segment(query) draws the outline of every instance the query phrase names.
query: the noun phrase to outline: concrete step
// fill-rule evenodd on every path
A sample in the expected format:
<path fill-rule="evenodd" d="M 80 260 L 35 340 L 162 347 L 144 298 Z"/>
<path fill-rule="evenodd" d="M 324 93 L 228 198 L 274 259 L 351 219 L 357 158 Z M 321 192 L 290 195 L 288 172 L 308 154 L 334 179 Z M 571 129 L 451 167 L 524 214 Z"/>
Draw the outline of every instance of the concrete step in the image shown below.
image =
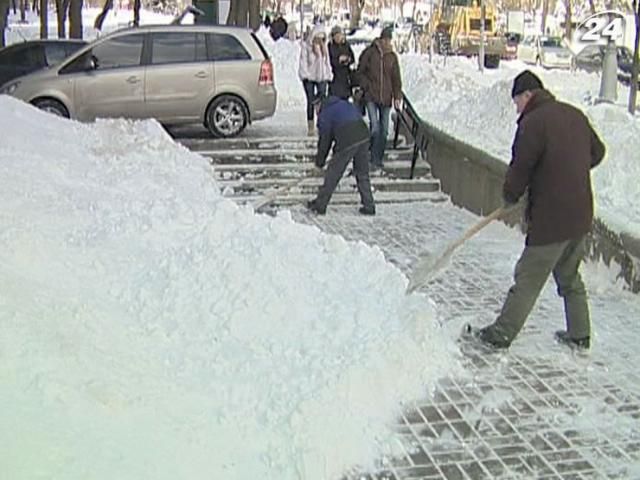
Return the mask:
<path fill-rule="evenodd" d="M 309 149 L 301 148 L 295 149 L 246 149 L 224 150 L 192 150 L 196 153 L 205 157 L 209 158 L 212 164 L 245 163 L 250 163 L 269 164 L 302 162 L 313 163 L 316 153 L 316 149 Z M 408 149 L 394 150 L 385 150 L 384 162 L 400 160 L 406 161 L 410 165 L 412 154 L 412 150 Z"/>
<path fill-rule="evenodd" d="M 449 200 L 448 196 L 439 191 L 437 192 L 380 192 L 374 193 L 374 198 L 377 204 L 417 202 L 445 202 Z M 278 196 L 268 205 L 272 207 L 297 205 L 295 204 L 304 205 L 309 200 L 313 199 L 315 194 L 290 193 Z M 331 199 L 330 205 L 345 205 L 349 204 L 360 205 L 360 196 L 355 192 L 338 192 L 336 191 Z M 227 197 L 237 203 L 244 204 L 254 203 L 263 198 L 263 195 L 231 195 Z"/>
<path fill-rule="evenodd" d="M 269 164 L 261 163 L 236 163 L 214 164 L 214 174 L 216 179 L 227 180 L 274 178 L 278 177 L 283 178 L 321 177 L 325 174 L 313 165 L 312 161 L 307 162 L 296 162 L 274 163 Z M 387 178 L 403 178 L 408 179 L 410 172 L 410 160 L 388 160 L 385 164 L 385 173 Z M 421 178 L 430 177 L 430 167 L 426 162 L 420 161 L 415 166 L 414 178 Z M 351 170 L 351 165 L 347 170 Z"/>
<path fill-rule="evenodd" d="M 279 149 L 284 150 L 307 149 L 315 149 L 318 141 L 317 137 L 276 137 L 254 138 L 244 138 L 239 138 L 224 139 L 204 138 L 176 138 L 175 140 L 191 150 L 195 151 L 212 150 L 260 150 Z M 413 145 L 406 145 L 403 138 L 403 142 L 399 142 L 398 148 L 405 149 L 411 149 Z M 387 148 L 392 148 L 392 140 L 388 138 Z"/>
<path fill-rule="evenodd" d="M 236 193 L 263 193 L 276 189 L 291 190 L 292 193 L 315 194 L 324 181 L 322 177 L 301 178 L 279 178 L 257 179 L 223 180 L 218 181 L 218 186 L 225 192 L 232 191 Z M 391 179 L 383 177 L 371 177 L 372 188 L 373 192 L 434 192 L 440 190 L 440 182 L 432 178 L 410 180 L 406 179 Z M 357 192 L 355 177 L 349 176 L 342 179 L 336 188 L 336 192 Z"/>

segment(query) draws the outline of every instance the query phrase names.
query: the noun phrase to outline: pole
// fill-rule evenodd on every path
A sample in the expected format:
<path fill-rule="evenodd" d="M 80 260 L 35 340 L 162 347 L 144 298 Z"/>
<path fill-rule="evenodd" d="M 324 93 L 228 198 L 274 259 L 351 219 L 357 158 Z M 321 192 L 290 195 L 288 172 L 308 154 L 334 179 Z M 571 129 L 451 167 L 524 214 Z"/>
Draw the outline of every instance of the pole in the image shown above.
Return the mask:
<path fill-rule="evenodd" d="M 480 24 L 480 42 L 478 59 L 479 65 L 479 71 L 483 72 L 484 68 L 485 58 L 485 40 L 486 42 L 485 33 L 485 13 L 486 15 L 485 0 L 480 0 L 481 19 Z"/>
<path fill-rule="evenodd" d="M 607 39 L 607 43 L 605 48 L 599 97 L 598 102 L 613 103 L 617 100 L 617 72 L 618 68 L 617 63 L 617 56 L 615 40 L 609 36 Z M 609 14 L 609 20 L 611 23 L 612 19 Z"/>

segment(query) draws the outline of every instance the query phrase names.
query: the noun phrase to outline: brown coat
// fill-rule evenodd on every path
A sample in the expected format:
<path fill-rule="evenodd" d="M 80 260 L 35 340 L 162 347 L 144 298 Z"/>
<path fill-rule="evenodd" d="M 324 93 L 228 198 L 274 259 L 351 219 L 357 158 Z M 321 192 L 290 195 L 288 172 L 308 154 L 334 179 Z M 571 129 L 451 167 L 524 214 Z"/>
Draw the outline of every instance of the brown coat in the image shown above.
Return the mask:
<path fill-rule="evenodd" d="M 528 187 L 527 219 L 528 223 L 527 245 L 544 245 L 581 237 L 590 231 L 593 218 L 593 204 L 590 174 L 590 169 L 599 164 L 604 156 L 605 148 L 584 114 L 572 106 L 558 101 L 546 90 L 536 90 L 518 120 L 518 126 L 512 149 L 512 159 L 507 172 L 503 188 L 504 200 L 510 203 L 517 201 Z"/>
<path fill-rule="evenodd" d="M 402 84 L 399 64 L 397 56 L 391 47 L 385 48 L 383 43 L 380 39 L 376 39 L 362 53 L 359 59 L 356 80 L 364 92 L 364 100 L 368 102 L 371 101 L 384 106 L 391 107 L 394 99 L 402 100 Z"/>

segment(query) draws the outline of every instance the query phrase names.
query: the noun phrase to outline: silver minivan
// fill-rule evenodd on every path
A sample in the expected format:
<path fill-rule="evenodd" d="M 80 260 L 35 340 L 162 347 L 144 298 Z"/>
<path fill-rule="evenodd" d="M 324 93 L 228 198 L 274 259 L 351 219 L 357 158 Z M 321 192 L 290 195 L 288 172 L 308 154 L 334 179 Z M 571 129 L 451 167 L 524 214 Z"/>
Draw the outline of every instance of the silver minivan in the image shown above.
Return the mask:
<path fill-rule="evenodd" d="M 260 41 L 250 30 L 235 27 L 198 25 L 162 25 L 139 27 L 117 31 L 93 42 L 55 67 L 30 74 L 5 84 L 0 90 L 0 94 L 9 94 L 57 115 L 82 121 L 91 121 L 97 118 L 118 117 L 133 119 L 154 118 L 166 125 L 201 123 L 216 137 L 231 137 L 239 134 L 250 122 L 272 116 L 276 109 L 277 94 L 275 89 L 273 65 Z"/>

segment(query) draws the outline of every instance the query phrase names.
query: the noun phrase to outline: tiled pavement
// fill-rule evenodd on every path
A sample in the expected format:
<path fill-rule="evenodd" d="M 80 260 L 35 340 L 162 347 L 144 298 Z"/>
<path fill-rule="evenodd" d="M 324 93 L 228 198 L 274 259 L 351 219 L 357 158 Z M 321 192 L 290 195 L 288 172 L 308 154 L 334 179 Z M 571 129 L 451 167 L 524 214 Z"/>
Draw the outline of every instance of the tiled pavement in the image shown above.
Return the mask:
<path fill-rule="evenodd" d="M 589 479 L 612 478 L 640 479 L 640 299 L 608 281 L 609 270 L 598 264 L 587 264 L 582 272 L 589 289 L 595 343 L 589 355 L 578 354 L 553 342 L 553 331 L 564 327 L 563 302 L 556 296 L 552 281 L 548 283 L 525 327 L 507 353 L 491 353 L 471 345 L 460 345 L 467 373 L 464 377 L 445 378 L 429 392 L 425 390 L 425 400 L 406 411 L 397 428 L 397 437 L 405 452 L 404 457 L 380 460 L 380 471 L 372 474 L 352 474 L 349 479 Z M 513 267 L 522 247 L 522 234 L 499 224 L 493 224 L 458 250 L 447 269 L 421 290 L 437 304 L 441 325 L 454 336 L 465 322 L 483 325 L 493 320 L 510 285 Z M 296 221 L 314 224 L 326 232 L 379 246 L 389 260 L 406 272 L 422 250 L 439 251 L 477 221 L 477 217 L 448 203 L 421 202 L 397 205 L 380 205 L 377 217 L 365 218 L 358 215 L 354 206 L 330 207 L 325 217 L 310 216 L 299 206 L 292 211 Z"/>

